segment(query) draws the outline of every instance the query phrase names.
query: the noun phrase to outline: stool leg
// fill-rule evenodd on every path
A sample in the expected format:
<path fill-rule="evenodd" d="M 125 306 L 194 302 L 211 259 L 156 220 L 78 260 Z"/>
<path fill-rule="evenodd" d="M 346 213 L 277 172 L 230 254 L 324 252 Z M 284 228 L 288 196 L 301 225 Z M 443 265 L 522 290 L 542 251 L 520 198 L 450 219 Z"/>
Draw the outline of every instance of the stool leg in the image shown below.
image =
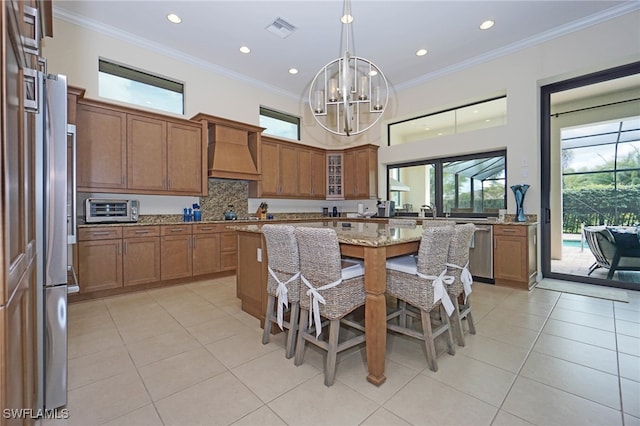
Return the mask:
<path fill-rule="evenodd" d="M 454 306 L 454 311 L 451 318 L 451 325 L 453 326 L 453 330 L 455 335 L 455 340 L 459 346 L 464 347 L 465 345 L 465 341 L 463 328 L 460 316 L 460 309 L 458 299 L 457 297 L 452 298 Z"/>
<path fill-rule="evenodd" d="M 298 302 L 292 302 L 290 305 L 290 316 L 289 323 L 290 325 L 287 338 L 286 347 L 286 358 L 289 359 L 293 357 L 295 348 L 297 333 L 299 325 L 299 314 L 300 310 Z"/>
<path fill-rule="evenodd" d="M 440 311 L 441 321 L 446 324 L 446 339 L 448 350 L 449 355 L 455 355 L 455 348 L 454 344 L 453 339 L 452 329 L 450 320 L 443 305 L 441 303 L 440 307 Z"/>
<path fill-rule="evenodd" d="M 268 344 L 270 340 L 270 334 L 274 316 L 273 312 L 275 303 L 275 297 L 269 294 L 268 298 L 265 318 L 263 335 L 262 342 L 264 344 Z"/>
<path fill-rule="evenodd" d="M 469 333 L 475 336 L 476 332 L 476 331 L 472 314 L 469 300 L 468 300 L 466 305 L 469 310 L 469 311 L 466 316 L 469 328 Z"/>
<path fill-rule="evenodd" d="M 324 382 L 325 386 L 330 386 L 334 383 L 336 368 L 337 349 L 340 325 L 340 319 L 330 320 L 330 327 L 328 344 L 326 365 L 325 366 L 325 380 Z"/>
<path fill-rule="evenodd" d="M 297 367 L 302 364 L 304 356 L 304 352 L 306 341 L 303 336 L 307 333 L 308 321 L 308 310 L 300 308 L 300 316 L 295 353 L 294 363 Z"/>
<path fill-rule="evenodd" d="M 425 346 L 427 354 L 427 361 L 430 369 L 435 372 L 438 370 L 437 362 L 437 358 L 435 346 L 434 342 L 433 331 L 431 326 L 431 322 L 430 313 L 423 310 L 421 310 L 421 315 Z"/>

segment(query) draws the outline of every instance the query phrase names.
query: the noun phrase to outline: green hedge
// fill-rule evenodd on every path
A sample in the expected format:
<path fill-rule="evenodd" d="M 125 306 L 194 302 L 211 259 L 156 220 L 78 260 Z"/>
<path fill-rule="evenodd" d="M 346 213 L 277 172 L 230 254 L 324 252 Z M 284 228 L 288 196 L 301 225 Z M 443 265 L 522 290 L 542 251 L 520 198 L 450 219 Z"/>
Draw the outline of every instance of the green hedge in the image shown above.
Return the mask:
<path fill-rule="evenodd" d="M 591 187 L 579 189 L 564 189 L 563 194 L 563 233 L 581 233 L 581 223 L 587 225 L 600 225 L 605 224 L 623 226 L 635 225 L 640 223 L 640 186 L 632 185 L 630 186 L 619 187 L 617 191 L 610 187 Z"/>

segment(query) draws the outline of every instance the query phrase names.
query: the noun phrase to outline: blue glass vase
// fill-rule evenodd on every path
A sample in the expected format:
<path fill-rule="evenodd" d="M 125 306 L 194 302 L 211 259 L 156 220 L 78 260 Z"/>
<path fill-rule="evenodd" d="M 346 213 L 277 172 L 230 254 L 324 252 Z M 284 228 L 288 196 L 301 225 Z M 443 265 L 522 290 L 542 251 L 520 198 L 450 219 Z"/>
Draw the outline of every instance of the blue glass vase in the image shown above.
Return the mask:
<path fill-rule="evenodd" d="M 511 188 L 514 194 L 516 202 L 516 222 L 526 222 L 526 218 L 524 213 L 523 206 L 525 196 L 527 189 L 528 191 L 529 185 L 527 184 L 520 184 L 511 186 Z"/>

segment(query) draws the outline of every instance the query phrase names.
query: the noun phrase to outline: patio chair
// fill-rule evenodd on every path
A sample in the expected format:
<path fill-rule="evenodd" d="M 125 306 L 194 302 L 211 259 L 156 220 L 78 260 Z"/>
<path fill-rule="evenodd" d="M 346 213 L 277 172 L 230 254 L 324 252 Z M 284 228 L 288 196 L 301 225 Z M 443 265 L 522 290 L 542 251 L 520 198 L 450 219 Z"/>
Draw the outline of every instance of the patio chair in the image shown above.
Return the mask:
<path fill-rule="evenodd" d="M 590 266 L 588 275 L 598 268 L 603 268 L 608 269 L 607 279 L 612 279 L 615 271 L 640 271 L 640 240 L 638 240 L 638 236 L 632 233 L 617 233 L 604 226 L 585 226 L 584 233 L 588 246 L 595 258 L 594 264 Z"/>

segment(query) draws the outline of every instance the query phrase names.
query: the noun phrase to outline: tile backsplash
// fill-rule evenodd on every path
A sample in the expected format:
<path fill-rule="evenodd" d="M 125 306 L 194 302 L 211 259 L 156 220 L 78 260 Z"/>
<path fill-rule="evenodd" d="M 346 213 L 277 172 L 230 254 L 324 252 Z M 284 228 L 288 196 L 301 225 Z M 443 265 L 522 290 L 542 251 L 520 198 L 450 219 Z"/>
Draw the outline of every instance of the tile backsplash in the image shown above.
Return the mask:
<path fill-rule="evenodd" d="M 248 181 L 220 179 L 208 179 L 208 196 L 204 197 L 200 197 L 200 203 L 202 214 L 202 220 L 223 220 L 225 212 L 230 204 L 233 206 L 238 218 L 248 217 Z"/>

